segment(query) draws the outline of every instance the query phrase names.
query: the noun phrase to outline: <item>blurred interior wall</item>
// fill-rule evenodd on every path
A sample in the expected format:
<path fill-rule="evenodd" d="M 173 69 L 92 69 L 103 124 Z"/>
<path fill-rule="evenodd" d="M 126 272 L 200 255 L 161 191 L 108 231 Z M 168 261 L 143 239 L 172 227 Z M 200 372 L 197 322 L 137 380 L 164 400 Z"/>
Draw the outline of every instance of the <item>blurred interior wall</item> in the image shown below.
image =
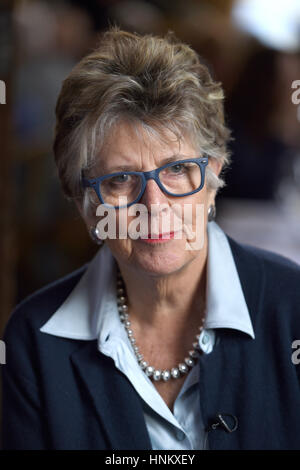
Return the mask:
<path fill-rule="evenodd" d="M 3 328 L 14 301 L 14 267 L 16 260 L 16 245 L 14 241 L 13 214 L 13 199 L 14 189 L 12 185 L 13 180 L 12 175 L 12 150 L 11 139 L 12 135 L 11 122 L 11 79 L 13 71 L 13 34 L 12 19 L 13 1 L 2 1 L 0 8 L 0 78 L 5 84 L 5 103 L 0 104 L 0 125 L 1 147 L 0 170 L 0 211 L 1 215 L 0 222 L 0 260 L 1 264 L 0 277 L 0 337 L 2 336 Z"/>
<path fill-rule="evenodd" d="M 12 151 L 11 138 L 12 134 L 11 123 L 11 98 L 12 96 L 10 84 L 13 71 L 13 34 L 12 19 L 13 1 L 9 1 L 2 0 L 0 7 L 0 79 L 5 83 L 5 99 L 0 106 L 0 141 L 1 145 L 0 168 L 0 259 L 1 266 L 0 273 L 0 339 L 2 338 L 3 330 L 14 302 L 14 293 L 15 289 L 14 280 L 14 268 L 16 261 L 16 255 L 14 239 L 13 216 L 12 157 Z M 2 401 L 1 396 L 2 389 L 0 376 L 0 423 L 1 421 L 1 405 Z M 6 367 L 3 363 L 0 367 Z"/>

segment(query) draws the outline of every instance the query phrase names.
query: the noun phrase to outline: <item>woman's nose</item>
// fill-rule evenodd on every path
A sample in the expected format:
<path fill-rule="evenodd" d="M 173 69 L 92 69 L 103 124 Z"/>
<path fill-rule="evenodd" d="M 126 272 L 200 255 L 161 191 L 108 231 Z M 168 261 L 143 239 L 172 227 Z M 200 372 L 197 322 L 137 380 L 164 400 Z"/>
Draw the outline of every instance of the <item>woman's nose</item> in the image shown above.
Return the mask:
<path fill-rule="evenodd" d="M 164 204 L 168 202 L 166 195 L 160 188 L 157 183 L 153 180 L 148 180 L 146 184 L 146 187 L 143 195 L 139 203 L 144 204 L 147 208 L 149 210 L 151 209 L 151 205 L 160 205 Z"/>

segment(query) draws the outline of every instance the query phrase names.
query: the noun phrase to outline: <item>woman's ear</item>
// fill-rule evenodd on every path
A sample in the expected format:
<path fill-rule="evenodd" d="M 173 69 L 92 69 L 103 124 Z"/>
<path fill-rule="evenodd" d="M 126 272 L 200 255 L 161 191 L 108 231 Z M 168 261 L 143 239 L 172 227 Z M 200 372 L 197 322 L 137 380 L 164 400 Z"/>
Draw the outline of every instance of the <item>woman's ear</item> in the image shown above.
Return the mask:
<path fill-rule="evenodd" d="M 211 205 L 215 205 L 216 190 L 210 190 L 208 194 L 207 205 L 208 209 Z"/>
<path fill-rule="evenodd" d="M 223 162 L 218 159 L 214 158 L 210 158 L 208 162 L 208 164 L 212 170 L 217 175 L 215 176 L 219 176 L 219 175 L 221 171 L 223 166 Z"/>
<path fill-rule="evenodd" d="M 215 158 L 210 158 L 208 162 L 208 164 L 210 168 L 214 173 L 218 178 L 223 166 L 223 161 Z M 211 205 L 215 205 L 215 199 L 217 191 L 212 189 L 211 188 L 208 192 L 208 196 L 207 203 L 208 207 Z"/>

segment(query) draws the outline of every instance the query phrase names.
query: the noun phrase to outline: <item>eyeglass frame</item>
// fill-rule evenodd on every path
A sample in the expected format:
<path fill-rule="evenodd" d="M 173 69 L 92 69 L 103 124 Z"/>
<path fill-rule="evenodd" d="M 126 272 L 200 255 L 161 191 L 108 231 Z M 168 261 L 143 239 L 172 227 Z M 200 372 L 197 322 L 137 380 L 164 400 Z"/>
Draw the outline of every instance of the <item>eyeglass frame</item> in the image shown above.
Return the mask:
<path fill-rule="evenodd" d="M 205 180 L 205 169 L 208 163 L 208 157 L 199 157 L 195 158 L 181 160 L 170 162 L 160 167 L 153 170 L 143 172 L 127 171 L 117 172 L 90 179 L 82 177 L 82 185 L 84 188 L 88 187 L 92 187 L 95 191 L 99 200 L 105 207 L 117 209 L 127 208 L 141 200 L 145 190 L 148 180 L 153 179 L 164 194 L 174 197 L 184 197 L 199 192 L 203 188 Z M 102 181 L 109 178 L 124 175 L 139 175 L 142 179 L 142 186 L 138 197 L 132 202 L 126 205 L 120 206 L 115 206 L 105 203 L 101 195 L 100 186 Z M 159 173 L 164 169 L 171 166 L 182 163 L 197 163 L 200 169 L 201 175 L 201 183 L 199 187 L 193 191 L 181 194 L 174 194 L 165 189 L 159 178 Z"/>

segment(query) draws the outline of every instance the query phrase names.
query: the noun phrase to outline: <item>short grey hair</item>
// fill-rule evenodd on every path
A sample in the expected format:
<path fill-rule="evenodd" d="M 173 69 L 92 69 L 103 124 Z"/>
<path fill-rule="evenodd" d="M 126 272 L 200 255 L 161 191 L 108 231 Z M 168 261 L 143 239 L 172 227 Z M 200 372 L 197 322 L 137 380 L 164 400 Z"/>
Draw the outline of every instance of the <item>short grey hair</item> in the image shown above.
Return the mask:
<path fill-rule="evenodd" d="M 231 138 L 230 131 L 225 125 L 223 103 L 224 95 L 221 83 L 213 80 L 206 65 L 202 63 L 196 52 L 169 33 L 164 37 L 131 33 L 113 27 L 101 36 L 98 46 L 78 63 L 64 81 L 57 102 L 54 153 L 60 179 L 65 195 L 70 199 L 78 199 L 86 210 L 89 203 L 91 191 L 83 189 L 81 183 L 82 170 L 88 173 L 95 164 L 101 147 L 112 128 L 122 120 L 138 123 L 149 130 L 158 134 L 167 129 L 174 133 L 179 140 L 186 132 L 195 139 L 196 146 L 202 154 L 221 162 L 223 170 L 230 162 L 230 153 L 227 147 L 228 142 Z M 208 166 L 206 170 L 208 188 L 216 192 L 226 184 Z"/>

